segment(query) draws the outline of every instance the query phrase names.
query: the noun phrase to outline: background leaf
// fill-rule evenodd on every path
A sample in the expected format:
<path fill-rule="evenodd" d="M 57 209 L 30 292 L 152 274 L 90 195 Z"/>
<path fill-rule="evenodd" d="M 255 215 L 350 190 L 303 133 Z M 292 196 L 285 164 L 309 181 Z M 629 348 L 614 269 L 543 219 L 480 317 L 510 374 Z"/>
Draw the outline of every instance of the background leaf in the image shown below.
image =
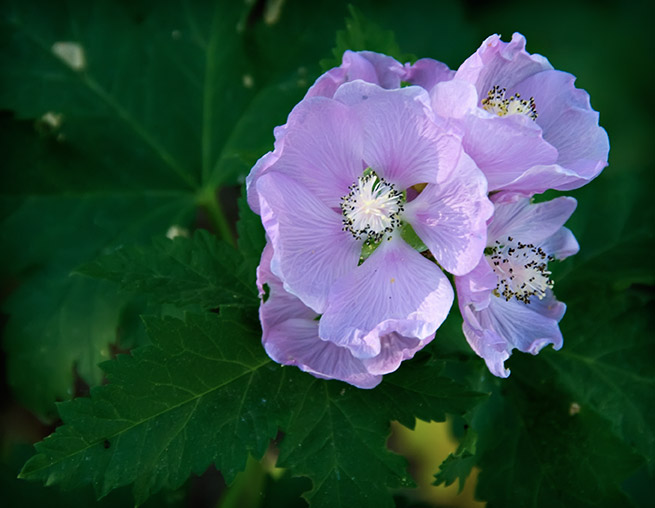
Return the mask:
<path fill-rule="evenodd" d="M 475 412 L 474 425 L 479 431 L 479 465 L 481 469 L 476 494 L 487 501 L 490 508 L 506 506 L 514 504 L 527 507 L 548 506 L 626 506 L 628 501 L 619 484 L 638 468 L 642 461 L 614 436 L 602 418 L 590 408 L 578 409 L 569 395 L 542 372 L 543 361 L 522 357 L 512 363 L 512 375 L 510 381 L 498 386 L 491 398 Z"/>
<path fill-rule="evenodd" d="M 351 506 L 364 503 L 377 506 L 393 506 L 393 500 L 388 489 L 411 486 L 413 482 L 404 468 L 404 460 L 390 453 L 385 445 L 389 432 L 389 422 L 395 419 L 413 428 L 416 416 L 427 421 L 445 421 L 446 413 L 461 414 L 479 402 L 483 396 L 438 375 L 439 365 L 416 360 L 407 363 L 407 368 L 386 377 L 382 384 L 371 391 L 357 389 L 342 383 L 326 383 L 318 380 L 293 386 L 293 402 L 287 405 L 291 412 L 289 423 L 284 428 L 285 436 L 280 445 L 280 466 L 290 468 L 294 473 L 308 476 L 313 481 L 313 489 L 304 495 L 314 506 Z"/>
<path fill-rule="evenodd" d="M 148 296 L 150 302 L 170 303 L 182 308 L 195 305 L 207 310 L 225 306 L 258 305 L 254 273 L 252 266 L 243 266 L 241 255 L 227 244 L 219 242 L 216 237 L 203 230 L 197 230 L 190 239 L 180 235 L 173 239 L 158 239 L 149 247 L 122 248 L 79 268 L 80 272 L 90 276 L 118 282 L 123 290 L 137 291 Z"/>
<path fill-rule="evenodd" d="M 79 398 L 59 406 L 60 416 L 66 424 L 36 447 L 39 453 L 26 464 L 21 474 L 23 478 L 41 479 L 48 483 L 56 482 L 67 488 L 92 483 L 99 497 L 106 495 L 115 488 L 133 483 L 137 504 L 162 488 L 176 488 L 183 484 L 192 472 L 201 473 L 214 461 L 228 479 L 244 467 L 249 452 L 261 458 L 269 442 L 277 433 L 273 408 L 257 395 L 280 383 L 279 369 L 270 368 L 270 360 L 259 346 L 257 332 L 239 323 L 237 316 L 220 317 L 209 313 L 201 315 L 189 315 L 184 322 L 176 319 L 149 319 L 146 324 L 153 345 L 134 350 L 133 356 L 119 355 L 115 361 L 103 364 L 110 384 L 92 389 L 92 399 Z"/>

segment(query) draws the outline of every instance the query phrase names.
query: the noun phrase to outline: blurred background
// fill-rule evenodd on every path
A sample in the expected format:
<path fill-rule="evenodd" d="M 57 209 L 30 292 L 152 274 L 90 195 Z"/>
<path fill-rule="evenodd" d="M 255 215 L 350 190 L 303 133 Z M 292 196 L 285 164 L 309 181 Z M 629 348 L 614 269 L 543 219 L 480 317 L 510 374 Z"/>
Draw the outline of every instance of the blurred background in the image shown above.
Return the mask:
<path fill-rule="evenodd" d="M 489 34 L 500 33 L 506 42 L 516 30 L 527 37 L 527 51 L 545 55 L 555 68 L 575 74 L 577 87 L 587 90 L 611 141 L 610 165 L 592 184 L 571 194 L 579 200 L 578 209 L 568 224 L 582 245 L 580 253 L 557 270 L 563 276 L 581 267 L 618 292 L 633 286 L 652 297 L 654 277 L 652 267 L 655 176 L 653 165 L 653 8 L 647 1 L 571 1 L 527 2 L 507 1 L 353 1 L 253 0 L 249 16 L 244 20 L 245 42 L 242 50 L 252 64 L 237 86 L 264 92 L 249 123 L 241 124 L 232 159 L 226 160 L 220 198 L 231 229 L 234 225 L 243 178 L 257 158 L 272 148 L 272 128 L 280 123 L 322 71 L 319 61 L 336 62 L 332 49 L 337 45 L 337 33 L 354 21 L 348 3 L 355 7 L 365 32 L 370 29 L 374 37 L 360 41 L 347 39 L 352 49 L 376 49 L 375 34 L 392 30 L 398 50 L 409 58 L 433 57 L 456 69 Z M 89 385 L 101 382 L 99 375 L 69 374 L 74 383 L 63 396 L 57 392 L 47 403 L 31 398 L 26 387 L 37 374 L 39 383 L 47 383 L 47 373 L 59 357 L 42 356 L 40 364 L 22 365 L 18 344 L 28 344 L 30 317 L 57 307 L 56 292 L 48 293 L 49 275 L 60 268 L 67 274 L 79 260 L 73 254 L 78 226 L 36 210 L 30 222 L 12 222 L 11 213 L 32 196 L 86 189 L 85 181 L 98 177 L 97 185 L 113 186 L 117 178 L 150 179 L 139 173 L 139 153 L 131 159 L 113 149 L 115 124 L 105 125 L 108 140 L 101 167 L 125 166 L 123 176 L 107 171 L 102 181 L 88 164 L 95 154 L 89 150 L 79 172 L 62 171 L 39 146 L 45 135 L 85 139 L 71 122 L 70 132 L 60 131 L 57 118 L 47 119 L 39 97 L 48 97 L 50 82 L 44 77 L 24 78 L 40 63 L 28 53 L 16 54 L 14 12 L 23 12 L 32 23 L 29 33 L 46 41 L 75 14 L 76 2 L 25 2 L 20 5 L 2 1 L 3 27 L 1 41 L 0 111 L 2 168 L 0 216 L 3 220 L 1 282 L 3 338 L 0 490 L 12 506 L 94 506 L 91 488 L 69 493 L 14 479 L 25 461 L 32 453 L 32 444 L 52 432 L 58 422 L 52 401 L 87 393 Z M 268 456 L 262 464 L 252 462 L 230 491 L 217 471 L 209 471 L 177 492 L 156 495 L 146 506 L 304 506 L 299 494 L 311 487 L 304 478 L 290 478 L 273 467 L 274 459 Z M 430 485 L 441 461 L 457 447 L 448 424 L 419 423 L 414 433 L 397 424 L 389 447 L 407 456 L 419 489 L 398 497 L 399 506 L 483 507 L 472 499 L 476 472 L 460 495 L 456 484 L 447 489 Z M 206 3 L 165 1 L 105 2 L 121 21 L 85 18 L 98 25 L 76 27 L 82 32 L 104 26 L 114 39 L 98 39 L 97 54 L 110 53 L 114 46 L 129 53 L 128 33 L 147 26 L 152 13 L 166 12 L 165 19 L 175 20 L 178 7 Z M 161 85 L 162 103 L 172 110 L 185 109 L 190 90 L 175 88 L 174 70 L 163 71 L 154 83 L 137 67 L 122 76 L 135 88 Z M 571 303 L 563 325 L 564 337 L 576 331 L 575 296 L 583 284 L 595 282 L 573 277 L 557 291 L 561 299 Z M 192 208 L 179 220 L 190 226 L 215 227 L 209 216 Z M 124 488 L 103 499 L 100 506 L 132 506 L 129 492 Z M 158 38 L 137 39 L 145 58 L 166 50 Z M 186 126 L 174 125 L 170 131 L 172 149 L 183 151 Z M 120 348 L 102 350 L 106 359 L 131 346 L 123 342 Z M 171 26 L 167 33 L 173 41 L 188 36 Z M 61 317 L 66 326 L 76 327 L 75 315 Z M 88 141 L 102 151 L 102 135 Z M 154 226 L 140 239 L 148 239 L 160 226 Z M 108 57 L 107 77 L 115 72 Z M 130 209 L 116 211 L 129 217 Z M 92 227 L 82 235 L 95 235 Z M 229 75 L 233 69 L 219 69 Z"/>

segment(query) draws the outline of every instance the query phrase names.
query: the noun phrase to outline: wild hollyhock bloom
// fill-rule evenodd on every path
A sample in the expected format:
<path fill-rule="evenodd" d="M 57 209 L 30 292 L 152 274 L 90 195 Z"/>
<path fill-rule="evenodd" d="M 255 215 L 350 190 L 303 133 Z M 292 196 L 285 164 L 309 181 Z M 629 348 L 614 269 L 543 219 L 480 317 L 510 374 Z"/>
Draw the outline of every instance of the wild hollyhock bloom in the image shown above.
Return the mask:
<path fill-rule="evenodd" d="M 323 348 L 326 342 L 348 350 L 354 358 L 371 361 L 384 352 L 390 336 L 426 343 L 447 316 L 453 299 L 453 291 L 445 275 L 429 257 L 433 256 L 445 270 L 461 275 L 475 267 L 486 243 L 486 220 L 494 209 L 486 197 L 486 181 L 469 157 L 461 151 L 460 138 L 444 128 L 430 109 L 428 94 L 420 87 L 386 90 L 377 85 L 357 80 L 339 85 L 332 97 L 309 96 L 293 109 L 285 126 L 276 130 L 276 150 L 260 159 L 247 179 L 249 203 L 260 214 L 273 251 L 269 268 L 286 292 L 320 315 L 315 348 Z M 422 255 L 404 240 L 417 236 L 431 252 Z M 289 351 L 279 350 L 274 358 L 282 358 Z"/>
<path fill-rule="evenodd" d="M 439 82 L 431 89 L 432 104 L 438 114 L 452 118 L 465 132 L 463 140 L 465 150 L 487 176 L 490 191 L 503 190 L 530 195 L 550 189 L 568 190 L 581 187 L 597 176 L 607 164 L 609 144 L 606 132 L 598 124 L 598 113 L 591 109 L 588 93 L 574 87 L 575 76 L 554 69 L 545 57 L 525 52 L 525 38 L 516 32 L 509 43 L 502 42 L 497 34 L 487 38 L 478 50 L 461 65 L 452 79 Z"/>
<path fill-rule="evenodd" d="M 361 388 L 373 388 L 381 382 L 383 374 L 395 371 L 403 360 L 410 358 L 419 350 L 432 340 L 433 336 L 421 340 L 401 336 L 394 332 L 380 338 L 381 347 L 379 355 L 369 358 L 356 358 L 347 347 L 341 347 L 330 341 L 324 341 L 319 338 L 319 314 L 303 304 L 301 300 L 286 291 L 282 283 L 270 270 L 270 264 L 273 253 L 273 249 L 269 242 L 264 250 L 261 262 L 257 272 L 257 283 L 263 300 L 259 313 L 263 331 L 262 341 L 268 355 L 278 363 L 297 366 L 302 370 L 320 378 L 341 380 Z"/>
<path fill-rule="evenodd" d="M 496 202 L 494 215 L 488 229 L 488 247 L 478 265 L 472 272 L 456 278 L 459 306 L 464 320 L 463 331 L 473 350 L 484 359 L 490 371 L 496 376 L 507 377 L 510 371 L 503 366 L 513 348 L 536 355 L 546 344 L 552 344 L 555 350 L 561 348 L 563 339 L 558 324 L 567 307 L 554 298 L 548 262 L 554 258 L 563 259 L 576 253 L 579 247 L 572 233 L 562 226 L 574 211 L 577 202 L 572 198 L 560 197 L 548 202 L 532 204 L 528 198 L 522 198 L 508 203 Z"/>

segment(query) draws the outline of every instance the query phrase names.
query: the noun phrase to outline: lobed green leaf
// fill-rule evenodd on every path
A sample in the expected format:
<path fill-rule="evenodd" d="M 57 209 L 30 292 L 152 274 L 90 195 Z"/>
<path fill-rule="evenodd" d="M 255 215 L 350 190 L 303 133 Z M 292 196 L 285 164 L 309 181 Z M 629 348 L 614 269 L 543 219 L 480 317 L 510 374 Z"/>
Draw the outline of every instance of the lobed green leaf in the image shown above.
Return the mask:
<path fill-rule="evenodd" d="M 136 501 L 141 504 L 151 494 L 163 488 L 173 489 L 183 484 L 191 473 L 202 473 L 213 461 L 229 481 L 244 466 L 249 453 L 260 458 L 277 432 L 275 400 L 264 400 L 260 395 L 274 390 L 283 380 L 280 369 L 273 366 L 260 347 L 256 331 L 245 326 L 237 315 L 218 316 L 209 313 L 201 315 L 188 315 L 185 320 L 152 318 L 145 321 L 152 344 L 134 350 L 132 356 L 120 355 L 113 361 L 103 364 L 110 384 L 92 389 L 90 399 L 79 398 L 58 406 L 64 424 L 53 435 L 36 445 L 38 454 L 28 461 L 21 473 L 22 478 L 39 479 L 48 484 L 58 483 L 67 489 L 90 483 L 100 498 L 119 486 L 132 484 Z"/>
<path fill-rule="evenodd" d="M 172 239 L 158 238 L 148 247 L 123 247 L 77 269 L 84 274 L 118 283 L 122 289 L 147 295 L 151 302 L 169 303 L 184 307 L 196 305 L 204 309 L 214 309 L 225 306 L 249 306 L 258 304 L 253 269 L 244 265 L 241 254 L 203 229 L 198 230 L 189 238 L 178 236 Z"/>

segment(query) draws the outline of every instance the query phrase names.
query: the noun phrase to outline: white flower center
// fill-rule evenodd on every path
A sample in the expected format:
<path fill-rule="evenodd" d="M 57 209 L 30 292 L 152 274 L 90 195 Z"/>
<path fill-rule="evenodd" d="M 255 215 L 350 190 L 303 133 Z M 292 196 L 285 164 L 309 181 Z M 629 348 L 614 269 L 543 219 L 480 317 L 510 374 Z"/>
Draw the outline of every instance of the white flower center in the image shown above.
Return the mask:
<path fill-rule="evenodd" d="M 400 224 L 399 214 L 403 211 L 403 194 L 397 191 L 393 185 L 382 178 L 378 177 L 373 171 L 367 170 L 354 184 L 349 187 L 351 193 L 341 198 L 341 207 L 343 215 L 343 230 L 351 232 L 356 239 L 366 238 L 367 243 L 379 242 L 385 234 L 390 233 Z"/>
<path fill-rule="evenodd" d="M 495 246 L 488 251 L 487 258 L 498 277 L 498 283 L 496 288 L 493 292 L 495 296 L 502 297 L 507 301 L 514 297 L 526 304 L 530 304 L 530 297 L 535 296 L 540 299 L 546 297 L 546 290 L 553 287 L 553 282 L 550 278 L 551 272 L 547 270 L 548 261 L 553 260 L 540 247 L 536 247 L 532 244 L 524 244 L 519 241 L 515 243 L 513 237 L 507 237 L 507 243 L 503 245 L 497 241 Z"/>
<path fill-rule="evenodd" d="M 482 107 L 487 111 L 502 116 L 518 114 L 524 115 L 536 120 L 538 115 L 537 114 L 535 102 L 533 96 L 528 100 L 521 99 L 519 92 L 507 99 L 505 98 L 506 88 L 500 88 L 497 84 L 488 92 L 488 96 L 482 102 Z"/>

